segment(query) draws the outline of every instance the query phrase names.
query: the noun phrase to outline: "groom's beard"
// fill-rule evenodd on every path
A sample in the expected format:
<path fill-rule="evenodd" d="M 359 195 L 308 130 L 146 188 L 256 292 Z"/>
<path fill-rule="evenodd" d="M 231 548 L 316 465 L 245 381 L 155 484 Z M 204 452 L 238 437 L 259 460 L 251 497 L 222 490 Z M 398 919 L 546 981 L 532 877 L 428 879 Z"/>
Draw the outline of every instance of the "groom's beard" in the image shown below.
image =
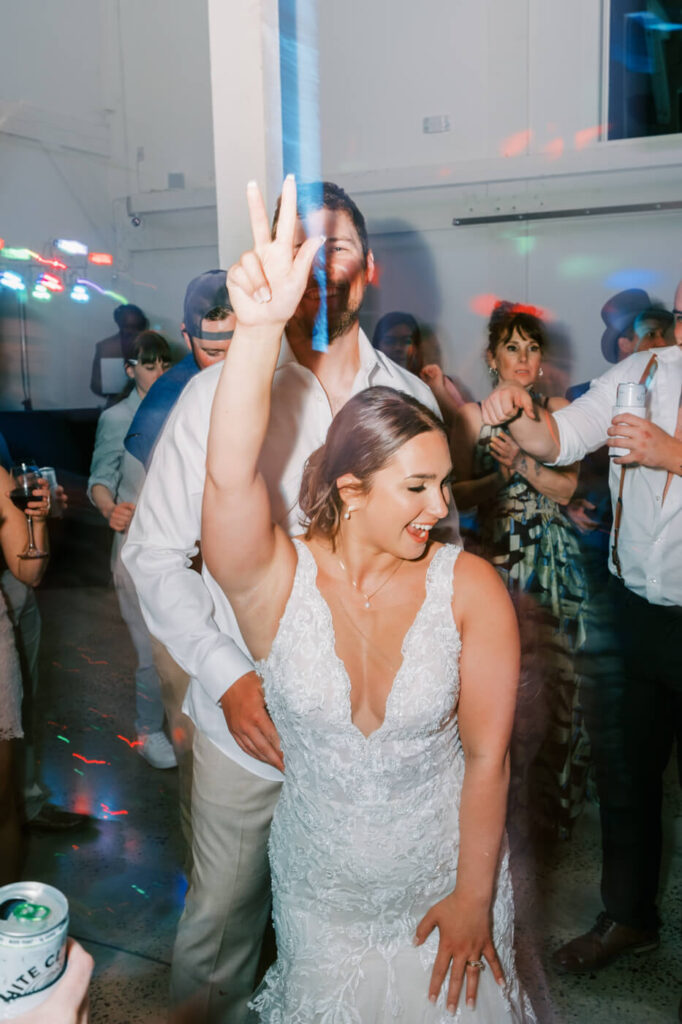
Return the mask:
<path fill-rule="evenodd" d="M 340 282 L 327 290 L 327 340 L 329 344 L 346 333 L 358 321 L 361 303 L 349 304 L 350 290 L 348 283 Z M 296 322 L 308 337 L 312 337 L 315 325 L 320 308 L 320 299 L 318 289 L 311 289 L 306 295 L 303 302 L 292 319 Z"/>
<path fill-rule="evenodd" d="M 328 339 L 329 343 L 347 333 L 354 324 L 358 322 L 359 318 L 359 304 L 355 309 L 348 308 L 331 315 L 328 313 L 327 321 L 328 329 Z"/>

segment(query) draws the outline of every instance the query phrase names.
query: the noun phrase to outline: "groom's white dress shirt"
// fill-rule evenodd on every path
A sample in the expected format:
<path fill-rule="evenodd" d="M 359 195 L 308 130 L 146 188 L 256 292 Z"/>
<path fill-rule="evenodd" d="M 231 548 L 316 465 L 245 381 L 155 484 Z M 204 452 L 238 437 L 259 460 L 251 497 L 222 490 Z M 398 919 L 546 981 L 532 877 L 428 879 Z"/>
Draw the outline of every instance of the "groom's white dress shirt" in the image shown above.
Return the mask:
<path fill-rule="evenodd" d="M 636 594 L 653 604 L 682 606 L 682 477 L 674 474 L 665 497 L 664 492 L 668 475 L 666 470 L 635 466 L 625 472 L 622 515 L 618 544 L 618 553 L 625 585 Z M 617 387 L 620 382 L 638 382 L 653 352 L 647 351 L 626 358 L 593 381 L 589 390 L 570 405 L 554 414 L 559 431 L 560 457 L 555 464 L 564 465 L 573 463 L 604 444 L 616 404 Z M 656 350 L 658 367 L 647 396 L 647 417 L 671 436 L 675 434 L 682 392 L 682 349 L 675 346 Z M 609 481 L 614 513 L 620 479 L 620 466 L 611 461 Z M 610 571 L 615 572 L 611 556 Z"/>
<path fill-rule="evenodd" d="M 222 367 L 221 363 L 191 378 L 174 408 L 159 438 L 122 555 L 136 586 L 147 627 L 191 678 L 183 709 L 222 752 L 248 770 L 265 779 L 282 780 L 278 770 L 244 753 L 228 730 L 219 701 L 229 686 L 254 667 L 226 596 L 204 566 L 200 575 L 189 567 L 192 558 L 198 553 L 207 438 L 212 403 Z M 310 454 L 323 444 L 333 416 L 326 394 L 314 374 L 297 362 L 284 339 L 282 357 L 274 378 L 271 414 L 260 465 L 270 493 L 274 519 L 292 535 L 302 533 L 298 496 L 304 463 Z M 398 366 L 372 347 L 364 332 L 359 335 L 360 367 L 352 386 L 351 395 L 372 386 L 385 385 L 410 394 L 438 413 L 431 391 L 421 380 Z M 457 532 L 455 512 L 448 522 L 454 536 Z M 225 544 L 239 544 L 239 535 L 225 538 Z"/>

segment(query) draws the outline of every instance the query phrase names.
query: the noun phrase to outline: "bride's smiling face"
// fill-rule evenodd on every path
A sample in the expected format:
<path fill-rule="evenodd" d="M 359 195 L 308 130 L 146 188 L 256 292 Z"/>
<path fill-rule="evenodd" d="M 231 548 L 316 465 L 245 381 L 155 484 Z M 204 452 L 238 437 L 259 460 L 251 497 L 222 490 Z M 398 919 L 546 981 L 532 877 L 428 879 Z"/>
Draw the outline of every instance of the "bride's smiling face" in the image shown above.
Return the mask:
<path fill-rule="evenodd" d="M 412 438 L 400 447 L 385 466 L 374 474 L 369 489 L 362 495 L 351 498 L 349 503 L 357 510 L 353 515 L 357 538 L 377 549 L 411 560 L 418 558 L 425 552 L 432 527 L 448 514 L 450 495 L 449 487 L 452 468 L 448 443 L 444 435 L 438 430 L 430 430 Z"/>

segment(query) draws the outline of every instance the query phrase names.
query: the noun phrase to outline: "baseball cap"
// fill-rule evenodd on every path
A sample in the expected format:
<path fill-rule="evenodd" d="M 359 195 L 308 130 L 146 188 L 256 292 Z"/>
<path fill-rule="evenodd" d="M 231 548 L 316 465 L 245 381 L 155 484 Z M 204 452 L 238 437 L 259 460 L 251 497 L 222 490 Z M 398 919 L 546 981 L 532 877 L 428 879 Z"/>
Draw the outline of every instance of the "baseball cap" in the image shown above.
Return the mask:
<path fill-rule="evenodd" d="M 201 322 L 212 309 L 219 306 L 232 310 L 226 283 L 227 271 L 219 269 L 214 269 L 203 273 L 191 281 L 186 290 L 184 302 L 184 318 L 185 328 L 191 337 L 202 339 Z M 210 336 L 213 340 L 221 338 L 220 333 L 213 332 Z"/>

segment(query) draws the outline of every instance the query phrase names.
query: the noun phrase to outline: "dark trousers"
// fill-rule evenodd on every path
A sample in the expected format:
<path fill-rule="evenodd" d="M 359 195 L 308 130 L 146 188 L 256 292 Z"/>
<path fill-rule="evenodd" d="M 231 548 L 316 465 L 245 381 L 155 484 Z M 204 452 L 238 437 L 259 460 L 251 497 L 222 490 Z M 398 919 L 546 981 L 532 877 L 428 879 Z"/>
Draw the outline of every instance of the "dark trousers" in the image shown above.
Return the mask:
<path fill-rule="evenodd" d="M 658 925 L 656 905 L 662 846 L 662 778 L 676 736 L 678 743 L 678 763 L 682 746 L 682 608 L 651 604 L 626 589 L 613 576 L 601 596 L 609 615 L 600 619 L 601 634 L 589 637 L 583 661 L 584 679 L 583 698 L 594 758 L 600 806 L 603 860 L 601 893 L 606 913 L 619 923 L 642 929 L 655 929 Z"/>

